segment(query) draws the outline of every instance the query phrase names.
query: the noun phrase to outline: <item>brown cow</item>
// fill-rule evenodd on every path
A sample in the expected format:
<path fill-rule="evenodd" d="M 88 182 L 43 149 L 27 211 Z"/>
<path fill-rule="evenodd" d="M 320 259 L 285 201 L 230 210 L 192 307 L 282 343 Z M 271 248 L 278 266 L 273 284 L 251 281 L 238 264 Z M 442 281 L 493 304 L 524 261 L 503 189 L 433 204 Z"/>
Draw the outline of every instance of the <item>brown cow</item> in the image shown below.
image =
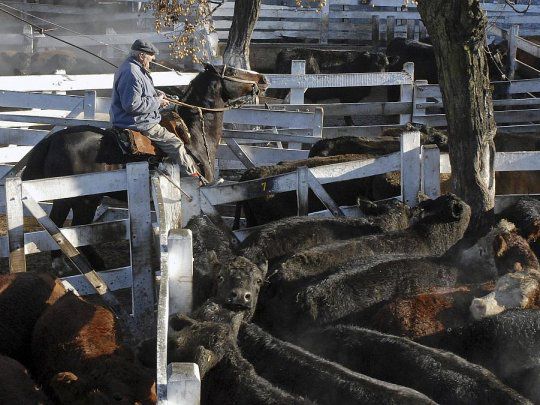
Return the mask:
<path fill-rule="evenodd" d="M 155 384 L 153 373 L 135 362 L 132 354 L 122 342 L 118 332 L 117 322 L 112 312 L 104 307 L 92 304 L 71 293 L 67 293 L 45 312 L 36 324 L 32 341 L 32 353 L 36 377 L 44 386 L 52 397 L 61 404 L 106 404 L 110 403 L 133 404 L 152 404 L 156 402 Z"/>
<path fill-rule="evenodd" d="M 32 379 L 23 365 L 11 358 L 0 355 L 0 404 L 16 404 L 23 405 L 28 404 L 43 405 L 52 404 L 49 400 Z"/>
<path fill-rule="evenodd" d="M 33 329 L 38 319 L 45 310 L 59 299 L 66 291 L 61 282 L 48 274 L 27 272 L 23 273 L 0 275 L 0 353 L 18 360 L 29 367 L 30 363 L 29 356 Z"/>

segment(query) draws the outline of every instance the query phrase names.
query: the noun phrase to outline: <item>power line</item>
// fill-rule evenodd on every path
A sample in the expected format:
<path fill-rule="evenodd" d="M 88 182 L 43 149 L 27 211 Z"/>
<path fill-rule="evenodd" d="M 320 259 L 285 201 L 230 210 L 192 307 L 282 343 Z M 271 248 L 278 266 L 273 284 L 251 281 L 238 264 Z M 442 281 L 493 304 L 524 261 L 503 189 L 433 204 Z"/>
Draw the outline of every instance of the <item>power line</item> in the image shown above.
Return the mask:
<path fill-rule="evenodd" d="M 16 8 L 0 1 L 0 6 L 10 9 L 27 16 L 33 18 L 82 37 L 87 38 L 99 44 L 110 47 L 127 55 L 129 52 L 123 49 L 96 39 L 91 36 L 81 33 L 48 20 L 22 10 Z M 66 44 L 74 47 L 91 55 L 96 57 L 117 69 L 119 67 L 106 59 L 92 52 L 67 41 L 61 39 L 46 32 L 46 29 L 42 28 L 31 22 L 10 12 L 0 8 L 1 11 L 21 21 L 30 25 L 35 28 L 41 33 Z M 154 61 L 151 61 L 152 64 L 174 72 L 178 72 L 174 69 Z"/>

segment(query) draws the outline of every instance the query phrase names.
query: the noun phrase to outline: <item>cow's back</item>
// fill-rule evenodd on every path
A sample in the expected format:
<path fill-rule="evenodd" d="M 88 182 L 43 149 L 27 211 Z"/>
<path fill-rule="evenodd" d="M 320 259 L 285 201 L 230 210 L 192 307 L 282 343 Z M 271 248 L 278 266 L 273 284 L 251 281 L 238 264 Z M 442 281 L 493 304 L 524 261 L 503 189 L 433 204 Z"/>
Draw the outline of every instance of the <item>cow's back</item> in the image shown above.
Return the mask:
<path fill-rule="evenodd" d="M 51 305 L 67 292 L 60 281 L 45 273 L 29 273 L 22 273 L 0 275 L 0 353 L 16 359 L 27 365 L 33 328 L 41 314 Z"/>

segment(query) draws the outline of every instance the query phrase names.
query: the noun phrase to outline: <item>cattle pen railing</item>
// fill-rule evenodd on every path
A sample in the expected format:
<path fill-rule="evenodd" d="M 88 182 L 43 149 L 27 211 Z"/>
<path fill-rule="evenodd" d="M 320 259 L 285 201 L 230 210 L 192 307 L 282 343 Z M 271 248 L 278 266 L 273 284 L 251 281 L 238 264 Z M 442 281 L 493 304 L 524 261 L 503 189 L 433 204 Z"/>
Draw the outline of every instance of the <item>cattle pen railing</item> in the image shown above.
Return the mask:
<path fill-rule="evenodd" d="M 99 273 L 110 291 L 128 288 L 132 289 L 132 311 L 134 323 L 140 328 L 140 336 L 147 336 L 154 323 L 151 318 L 154 304 L 154 297 L 151 262 L 151 254 L 153 235 L 150 213 L 149 175 L 147 163 L 134 163 L 128 165 L 124 170 L 24 181 L 18 176 L 6 177 L 5 194 L 1 198 L 7 217 L 7 236 L 0 237 L 0 256 L 9 258 L 10 272 L 26 271 L 26 254 L 31 254 L 61 249 L 67 242 L 76 247 L 106 242 L 129 241 L 130 266 L 109 270 Z M 48 225 L 42 223 L 46 214 L 38 204 L 39 202 L 112 192 L 126 191 L 128 200 L 128 217 L 124 219 L 63 228 L 59 230 L 50 229 Z M 82 295 L 95 294 L 95 290 L 83 274 L 63 278 L 64 285 Z M 23 204 L 45 230 L 25 233 Z M 55 236 L 59 231 L 69 242 L 61 241 Z M 0 189 L 2 195 L 5 189 Z"/>
<path fill-rule="evenodd" d="M 258 18 L 252 37 L 252 41 L 263 42 L 290 41 L 294 42 L 303 41 L 325 43 L 370 41 L 376 44 L 381 40 L 392 38 L 394 34 L 406 35 L 410 38 L 426 36 L 426 31 L 416 7 L 411 3 L 404 9 L 402 0 L 373 0 L 369 2 L 360 2 L 356 0 L 327 0 L 322 8 L 308 7 L 297 8 L 294 0 L 263 0 Z M 104 47 L 103 43 L 115 45 L 127 50 L 135 38 L 142 38 L 161 45 L 164 50 L 171 41 L 169 31 L 158 34 L 154 32 L 154 17 L 151 10 L 145 10 L 143 5 L 149 1 L 119 0 L 101 4 L 97 7 L 77 7 L 62 5 L 12 2 L 18 9 L 46 17 L 58 24 L 75 28 L 80 32 L 92 32 L 91 37 L 62 32 L 58 35 L 64 40 L 85 47 L 91 46 L 104 55 L 111 57 L 118 53 L 113 49 Z M 490 23 L 508 28 L 514 24 L 521 24 L 523 35 L 536 35 L 540 32 L 538 25 L 539 5 L 532 5 L 525 16 L 518 14 L 503 3 L 484 2 L 480 5 L 486 12 Z M 0 49 L 5 50 L 26 49 L 36 51 L 54 48 L 65 48 L 66 44 L 46 37 L 15 21 L 8 21 L 4 24 L 11 32 L 5 36 Z M 214 26 L 218 37 L 222 42 L 228 38 L 234 11 L 234 1 L 227 1 L 213 12 Z M 177 30 L 183 25 L 180 21 L 173 29 Z M 100 32 L 95 29 L 96 21 L 100 27 Z M 98 21 L 87 16 L 99 17 Z M 124 9 L 115 10 L 122 4 Z"/>

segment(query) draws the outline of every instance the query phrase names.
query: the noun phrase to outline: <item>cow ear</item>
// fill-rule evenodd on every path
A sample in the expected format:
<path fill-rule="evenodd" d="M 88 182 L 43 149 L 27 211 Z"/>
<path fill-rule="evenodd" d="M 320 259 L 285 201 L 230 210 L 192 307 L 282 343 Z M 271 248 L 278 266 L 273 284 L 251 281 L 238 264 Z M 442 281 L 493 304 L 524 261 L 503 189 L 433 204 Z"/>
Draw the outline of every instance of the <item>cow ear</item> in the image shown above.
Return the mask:
<path fill-rule="evenodd" d="M 505 239 L 502 235 L 497 235 L 494 239 L 493 243 L 493 247 L 494 251 L 496 257 L 502 257 L 507 250 L 508 250 L 508 246 Z"/>
<path fill-rule="evenodd" d="M 212 64 L 206 63 L 204 63 L 205 72 L 206 71 L 217 74 L 219 74 L 219 73 L 216 68 Z"/>
<path fill-rule="evenodd" d="M 50 386 L 58 399 L 59 399 L 61 403 L 72 403 L 85 396 L 86 388 L 86 383 L 75 374 L 71 372 L 60 372 L 53 376 L 50 381 Z"/>
<path fill-rule="evenodd" d="M 198 364 L 201 380 L 205 374 L 215 366 L 221 359 L 216 353 L 202 346 L 198 346 L 195 350 L 194 357 L 194 362 Z"/>
<path fill-rule="evenodd" d="M 169 319 L 169 326 L 172 330 L 176 331 L 180 331 L 185 328 L 193 325 L 196 322 L 191 318 L 190 318 L 183 314 L 178 313 L 178 314 L 171 315 Z"/>

